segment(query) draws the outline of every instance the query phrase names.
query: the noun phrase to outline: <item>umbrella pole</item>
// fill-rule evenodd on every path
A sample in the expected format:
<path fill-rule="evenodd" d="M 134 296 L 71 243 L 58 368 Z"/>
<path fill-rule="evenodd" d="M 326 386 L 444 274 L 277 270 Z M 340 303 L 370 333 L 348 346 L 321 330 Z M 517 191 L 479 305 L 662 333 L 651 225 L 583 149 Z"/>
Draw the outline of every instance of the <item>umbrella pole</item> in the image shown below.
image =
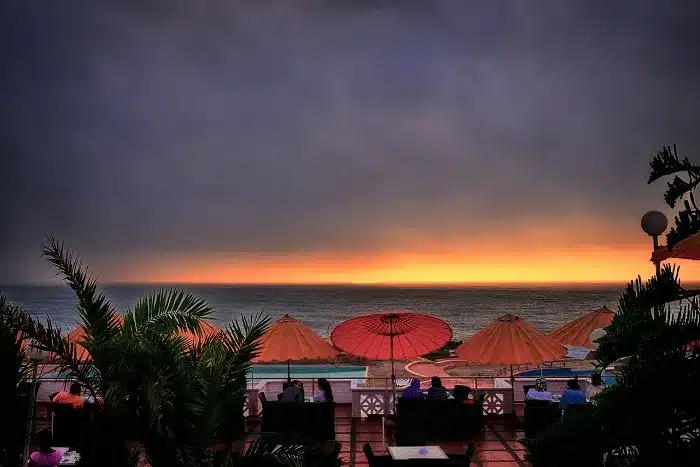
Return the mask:
<path fill-rule="evenodd" d="M 510 365 L 510 378 L 512 390 L 512 397 L 513 411 L 514 415 L 516 413 L 515 406 L 515 387 L 514 382 L 513 365 Z"/>
<path fill-rule="evenodd" d="M 287 360 L 288 384 L 291 384 L 291 374 L 290 365 L 290 361 L 289 359 Z"/>
<path fill-rule="evenodd" d="M 393 337 L 393 333 L 390 337 L 390 348 L 391 356 L 390 354 L 391 366 L 391 378 L 393 398 L 393 413 L 396 414 L 396 380 L 394 362 L 394 352 Z"/>
<path fill-rule="evenodd" d="M 392 392 L 393 396 L 393 414 L 396 415 L 396 380 L 394 362 L 394 343 L 393 324 L 393 320 L 389 319 L 390 329 L 390 349 L 391 371 Z"/>

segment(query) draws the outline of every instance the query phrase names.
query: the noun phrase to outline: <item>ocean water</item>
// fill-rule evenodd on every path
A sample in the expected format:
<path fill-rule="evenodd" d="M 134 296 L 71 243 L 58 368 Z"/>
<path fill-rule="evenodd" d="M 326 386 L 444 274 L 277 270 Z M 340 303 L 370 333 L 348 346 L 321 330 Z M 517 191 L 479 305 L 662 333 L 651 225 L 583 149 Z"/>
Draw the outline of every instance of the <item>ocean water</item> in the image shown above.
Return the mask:
<path fill-rule="evenodd" d="M 212 324 L 221 327 L 243 315 L 248 316 L 262 311 L 275 320 L 287 313 L 324 337 L 328 337 L 332 328 L 344 320 L 362 314 L 390 310 L 414 310 L 434 315 L 451 324 L 456 339 L 465 339 L 494 319 L 506 313 L 517 314 L 542 331 L 547 332 L 583 314 L 606 305 L 615 310 L 624 286 L 603 285 L 494 287 L 490 286 L 446 287 L 327 286 L 274 286 L 190 285 L 165 287 L 190 290 L 207 300 L 214 309 Z M 7 298 L 41 317 L 46 316 L 64 329 L 73 328 L 77 323 L 76 300 L 68 286 L 0 286 Z M 117 309 L 122 312 L 133 306 L 138 298 L 160 287 L 152 285 L 106 286 L 104 290 Z"/>

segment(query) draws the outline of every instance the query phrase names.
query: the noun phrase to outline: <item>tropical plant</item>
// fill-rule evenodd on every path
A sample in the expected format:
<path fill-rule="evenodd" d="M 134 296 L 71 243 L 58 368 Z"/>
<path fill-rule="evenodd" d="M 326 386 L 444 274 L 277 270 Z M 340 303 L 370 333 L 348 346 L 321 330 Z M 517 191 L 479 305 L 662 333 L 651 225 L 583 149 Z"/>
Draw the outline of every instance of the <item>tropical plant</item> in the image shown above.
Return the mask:
<path fill-rule="evenodd" d="M 30 367 L 25 362 L 25 354 L 20 324 L 23 318 L 22 311 L 17 307 L 7 302 L 5 296 L 0 293 L 0 375 L 0 400 L 7 402 L 3 411 L 3 421 L 0 425 L 0 465 L 12 467 L 21 465 L 21 457 L 24 444 L 25 424 L 30 394 L 20 390 L 21 383 L 25 381 Z"/>
<path fill-rule="evenodd" d="M 667 189 L 664 196 L 666 202 L 672 209 L 678 201 L 683 201 L 683 208 L 678 213 L 674 220 L 676 225 L 670 229 L 667 235 L 667 248 L 671 248 L 680 241 L 700 231 L 700 209 L 695 202 L 694 191 L 700 184 L 700 166 L 694 165 L 687 158 L 679 159 L 676 144 L 671 147 L 665 147 L 654 157 L 650 163 L 651 170 L 648 182 L 650 184 L 664 177 L 673 176 L 672 180 L 667 183 Z M 681 178 L 680 174 L 685 174 L 687 178 Z"/>
<path fill-rule="evenodd" d="M 684 289 L 679 280 L 677 266 L 665 266 L 658 275 L 643 283 L 640 277 L 629 283 L 621 297 L 615 318 L 600 341 L 596 354 L 599 366 L 603 368 L 620 357 L 630 357 L 629 362 L 616 377 L 616 381 L 596 398 L 597 404 L 589 410 L 567 419 L 550 429 L 523 441 L 529 451 L 527 458 L 536 466 L 580 466 L 695 465 L 700 454 L 700 403 L 695 390 L 700 377 L 700 347 L 694 343 L 700 342 L 700 309 L 697 301 L 698 291 Z M 695 204 L 693 192 L 700 183 L 700 168 L 689 163 L 687 159 L 679 160 L 675 147 L 665 149 L 651 161 L 650 183 L 664 176 L 686 172 L 689 179 L 683 180 L 677 174 L 669 185 L 664 199 L 672 207 L 687 195 L 684 207 L 675 218 L 675 227 L 667 234 L 667 243 L 670 247 L 700 230 L 700 212 Z"/>
<path fill-rule="evenodd" d="M 42 248 L 44 257 L 53 265 L 75 293 L 80 324 L 85 336 L 82 342 L 69 342 L 56 326 L 23 316 L 16 317 L 24 333 L 58 356 L 59 373 L 64 377 L 77 380 L 93 397 L 104 397 L 104 406 L 90 430 L 91 436 L 81 452 L 83 465 L 119 466 L 134 465 L 139 458 L 145 458 L 153 467 L 206 466 L 223 459 L 215 453 L 234 437 L 242 434 L 247 372 L 268 324 L 268 318 L 261 314 L 231 324 L 219 335 L 191 343 L 182 336 L 182 331 L 201 332 L 201 323 L 212 311 L 205 301 L 189 293 L 178 291 L 159 291 L 140 300 L 121 316 L 102 292 L 98 292 L 97 282 L 89 276 L 79 257 L 50 236 Z M 82 345 L 92 358 L 82 357 L 77 344 Z"/>

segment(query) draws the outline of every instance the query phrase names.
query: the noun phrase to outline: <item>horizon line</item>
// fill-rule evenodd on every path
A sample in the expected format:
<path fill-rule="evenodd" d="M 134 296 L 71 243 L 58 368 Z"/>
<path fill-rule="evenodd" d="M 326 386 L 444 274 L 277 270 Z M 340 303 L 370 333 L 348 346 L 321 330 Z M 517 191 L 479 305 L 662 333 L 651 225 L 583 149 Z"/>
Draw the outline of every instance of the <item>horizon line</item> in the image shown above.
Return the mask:
<path fill-rule="evenodd" d="M 247 287 L 309 287 L 332 286 L 369 287 L 428 287 L 432 286 L 445 287 L 523 286 L 625 286 L 631 281 L 487 281 L 483 282 L 467 281 L 410 281 L 393 282 L 375 281 L 348 281 L 306 282 L 222 282 L 170 281 L 104 281 L 99 284 L 106 286 L 220 286 Z M 5 287 L 30 286 L 64 286 L 64 282 L 21 282 L 0 284 L 0 288 Z M 695 283 L 691 281 L 687 283 Z"/>

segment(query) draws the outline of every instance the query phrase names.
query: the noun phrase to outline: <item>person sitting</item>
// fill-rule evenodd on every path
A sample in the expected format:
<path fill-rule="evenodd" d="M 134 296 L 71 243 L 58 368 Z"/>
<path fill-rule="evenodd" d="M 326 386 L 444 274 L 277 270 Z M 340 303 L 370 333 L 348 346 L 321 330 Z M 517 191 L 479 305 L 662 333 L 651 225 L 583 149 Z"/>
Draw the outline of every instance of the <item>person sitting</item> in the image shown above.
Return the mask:
<path fill-rule="evenodd" d="M 560 400 L 559 404 L 561 409 L 566 409 L 570 406 L 577 405 L 582 405 L 586 403 L 586 398 L 584 393 L 581 389 L 578 383 L 577 379 L 572 379 L 567 381 L 567 385 L 568 389 L 564 392 Z"/>
<path fill-rule="evenodd" d="M 289 384 L 287 388 L 283 390 L 280 402 L 285 403 L 304 403 L 304 398 L 303 391 L 301 387 L 301 383 L 296 379 Z"/>
<path fill-rule="evenodd" d="M 468 405 L 472 405 L 476 403 L 475 399 L 472 396 L 472 390 L 470 387 L 462 385 L 456 385 L 453 391 L 453 395 L 454 399 L 458 401 Z"/>
<path fill-rule="evenodd" d="M 52 439 L 50 430 L 45 429 L 38 432 L 39 444 L 39 449 L 30 455 L 29 463 L 29 467 L 55 467 L 59 466 L 63 456 L 62 452 L 55 450 L 51 447 Z"/>
<path fill-rule="evenodd" d="M 427 399 L 432 400 L 445 400 L 449 398 L 449 395 L 446 389 L 442 384 L 441 379 L 437 376 L 433 376 L 431 379 L 431 386 L 428 391 Z"/>
<path fill-rule="evenodd" d="M 74 409 L 78 409 L 82 408 L 84 404 L 84 400 L 81 394 L 81 386 L 78 382 L 73 382 L 70 387 L 69 392 L 63 391 L 58 392 L 55 396 L 52 397 L 51 401 L 58 404 L 72 404 Z"/>
<path fill-rule="evenodd" d="M 332 391 L 331 386 L 328 380 L 324 378 L 320 378 L 317 383 L 319 390 L 314 396 L 314 402 L 326 402 L 333 403 L 333 395 Z"/>
<path fill-rule="evenodd" d="M 592 399 L 596 396 L 603 390 L 605 386 L 602 380 L 601 374 L 598 372 L 591 374 L 591 383 L 587 386 L 586 391 L 586 398 L 593 401 L 595 405 L 595 401 Z"/>
<path fill-rule="evenodd" d="M 401 396 L 403 398 L 423 398 L 424 394 L 420 387 L 420 381 L 416 378 L 412 378 L 408 387 L 403 390 Z"/>
<path fill-rule="evenodd" d="M 543 377 L 539 377 L 535 382 L 535 386 L 529 389 L 526 395 L 526 400 L 532 400 L 547 401 L 552 402 L 553 398 L 552 394 L 547 389 L 547 380 Z"/>

